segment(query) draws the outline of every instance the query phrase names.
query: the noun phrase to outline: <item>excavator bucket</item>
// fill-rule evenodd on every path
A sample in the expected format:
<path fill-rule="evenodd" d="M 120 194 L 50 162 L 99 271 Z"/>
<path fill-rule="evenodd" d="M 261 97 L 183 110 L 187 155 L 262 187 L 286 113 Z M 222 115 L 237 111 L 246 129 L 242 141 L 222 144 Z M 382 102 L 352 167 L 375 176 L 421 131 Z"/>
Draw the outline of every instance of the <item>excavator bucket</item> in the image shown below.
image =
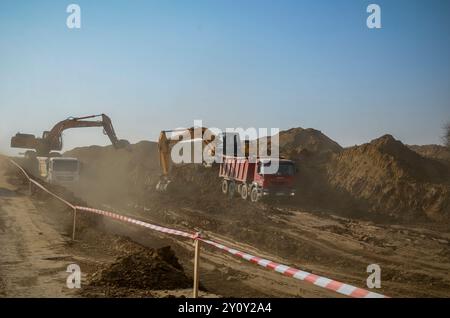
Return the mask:
<path fill-rule="evenodd" d="M 116 148 L 114 149 L 125 149 L 130 150 L 130 143 L 129 141 L 124 139 L 122 139 L 118 140 L 113 146 Z"/>

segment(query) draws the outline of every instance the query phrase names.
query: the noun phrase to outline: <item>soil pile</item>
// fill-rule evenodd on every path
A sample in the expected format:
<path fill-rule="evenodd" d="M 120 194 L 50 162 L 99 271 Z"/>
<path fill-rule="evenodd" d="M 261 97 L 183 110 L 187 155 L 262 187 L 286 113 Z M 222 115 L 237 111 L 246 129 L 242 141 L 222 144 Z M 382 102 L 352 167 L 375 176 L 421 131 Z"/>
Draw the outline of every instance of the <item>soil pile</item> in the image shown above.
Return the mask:
<path fill-rule="evenodd" d="M 339 144 L 328 137 L 320 131 L 310 128 L 306 129 L 300 128 L 293 128 L 288 130 L 280 132 L 278 136 L 278 142 L 280 153 L 281 155 L 294 160 L 300 156 L 304 155 L 337 153 L 343 149 Z M 259 146 L 262 151 L 267 150 L 267 142 L 265 138 L 259 140 Z M 272 142 L 276 144 L 273 137 Z"/>
<path fill-rule="evenodd" d="M 279 137 L 280 148 L 283 153 L 300 154 L 306 151 L 310 153 L 322 154 L 327 153 L 335 153 L 340 152 L 343 148 L 339 144 L 328 137 L 320 131 L 310 128 L 306 129 L 300 128 L 293 128 L 289 130 L 280 132 Z"/>
<path fill-rule="evenodd" d="M 130 288 L 152 290 L 172 290 L 192 287 L 192 280 L 188 278 L 170 246 L 157 249 L 147 249 L 119 258 L 117 261 L 106 268 L 94 273 L 90 281 L 90 285 L 118 288 Z"/>
<path fill-rule="evenodd" d="M 450 218 L 450 173 L 447 166 L 435 160 L 423 157 L 389 135 L 387 135 L 360 146 L 352 147 L 332 156 L 327 164 L 327 172 L 328 182 L 337 189 L 344 190 L 353 198 L 366 206 L 367 211 L 399 216 L 410 218 L 426 216 L 435 220 L 446 219 Z"/>
<path fill-rule="evenodd" d="M 405 219 L 429 218 L 435 220 L 450 219 L 450 169 L 447 163 L 420 155 L 389 135 L 374 140 L 366 144 L 345 149 L 319 131 L 312 129 L 295 128 L 279 133 L 280 153 L 284 156 L 295 161 L 298 167 L 297 182 L 297 195 L 292 203 L 297 207 L 311 210 L 339 212 L 349 216 L 360 217 L 388 216 Z M 79 158 L 83 164 L 83 172 L 78 191 L 84 197 L 93 196 L 97 201 L 102 200 L 112 203 L 132 199 L 143 203 L 150 200 L 155 203 L 166 200 L 156 195 L 155 186 L 159 179 L 160 171 L 157 144 L 152 142 L 142 142 L 130 146 L 130 150 L 116 150 L 111 147 L 95 147 L 78 148 L 64 154 Z M 224 207 L 226 200 L 220 192 L 220 183 L 217 168 L 205 168 L 198 165 L 172 166 L 172 193 L 168 200 L 182 208 L 195 204 L 215 211 L 217 206 Z"/>
<path fill-rule="evenodd" d="M 438 145 L 412 145 L 407 147 L 424 157 L 434 159 L 445 161 L 450 163 L 450 148 L 444 146 Z"/>

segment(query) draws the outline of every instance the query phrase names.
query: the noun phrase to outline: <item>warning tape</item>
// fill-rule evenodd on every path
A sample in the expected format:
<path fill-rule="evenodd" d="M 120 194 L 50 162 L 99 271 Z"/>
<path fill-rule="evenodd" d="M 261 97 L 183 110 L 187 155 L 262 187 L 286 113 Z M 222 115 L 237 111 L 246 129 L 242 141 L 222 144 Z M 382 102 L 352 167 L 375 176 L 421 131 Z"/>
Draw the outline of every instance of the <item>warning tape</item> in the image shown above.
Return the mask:
<path fill-rule="evenodd" d="M 42 190 L 49 194 L 55 198 L 59 200 L 70 207 L 70 208 L 74 209 L 76 207 L 64 199 L 57 195 L 53 193 L 40 184 L 34 180 L 30 178 L 30 182 L 31 182 Z"/>
<path fill-rule="evenodd" d="M 348 296 L 356 298 L 389 298 L 384 295 L 372 292 L 350 285 L 324 277 L 320 276 L 278 263 L 249 254 L 240 251 L 215 242 L 210 240 L 198 238 L 203 242 L 219 249 L 246 260 L 250 262 L 292 278 L 307 282 L 326 289 Z"/>
<path fill-rule="evenodd" d="M 10 160 L 13 164 L 21 170 L 28 180 L 50 195 L 61 201 L 75 210 L 89 212 L 108 217 L 121 221 L 126 222 L 151 229 L 163 233 L 180 236 L 200 241 L 255 264 L 274 271 L 284 275 L 290 277 L 333 291 L 346 296 L 357 298 L 388 298 L 387 296 L 360 288 L 301 270 L 281 264 L 231 248 L 208 239 L 203 238 L 197 233 L 190 233 L 156 225 L 115 213 L 97 209 L 73 205 L 50 191 L 36 181 L 32 179 L 22 167 L 12 160 Z"/>
<path fill-rule="evenodd" d="M 159 226 L 138 220 L 112 212 L 96 209 L 76 206 L 75 209 L 90 212 L 109 217 L 117 220 L 134 224 L 155 230 L 159 232 L 181 236 L 200 241 L 236 256 L 263 267 L 293 278 L 310 283 L 323 288 L 348 296 L 355 298 L 389 298 L 381 294 L 368 291 L 367 290 L 314 274 L 268 260 L 237 250 L 207 239 L 202 238 L 198 233 L 190 233 Z"/>
<path fill-rule="evenodd" d="M 9 161 L 19 169 L 25 176 L 29 181 L 31 179 L 26 171 L 18 164 L 13 160 L 11 158 Z"/>
<path fill-rule="evenodd" d="M 10 162 L 21 170 L 21 171 L 29 181 L 42 190 L 55 198 L 62 202 L 74 210 L 75 206 L 66 200 L 59 196 L 53 193 L 36 181 L 30 177 L 26 171 L 18 164 L 15 161 L 11 160 L 10 161 Z"/>
<path fill-rule="evenodd" d="M 105 216 L 121 221 L 130 223 L 148 228 L 160 232 L 180 236 L 189 238 L 194 239 L 196 238 L 196 234 L 194 234 L 178 230 L 168 228 L 160 226 L 145 222 L 125 216 L 111 212 L 85 207 L 75 206 L 76 210 L 86 211 Z"/>

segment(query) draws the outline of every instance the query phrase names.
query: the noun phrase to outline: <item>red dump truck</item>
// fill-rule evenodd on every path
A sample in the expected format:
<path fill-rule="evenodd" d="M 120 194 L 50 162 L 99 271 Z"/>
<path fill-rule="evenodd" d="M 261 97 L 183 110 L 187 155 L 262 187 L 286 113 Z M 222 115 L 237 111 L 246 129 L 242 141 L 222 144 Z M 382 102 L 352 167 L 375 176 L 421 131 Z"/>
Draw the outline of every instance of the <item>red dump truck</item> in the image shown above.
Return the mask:
<path fill-rule="evenodd" d="M 249 196 L 252 202 L 256 202 L 265 197 L 279 196 L 290 197 L 295 195 L 294 183 L 295 165 L 293 161 L 275 158 L 261 158 L 253 161 L 243 157 L 224 157 L 223 161 L 220 165 L 219 177 L 222 178 L 222 193 L 232 196 L 239 194 L 245 201 Z M 278 164 L 278 169 L 275 171 L 271 171 L 270 166 L 275 160 Z"/>

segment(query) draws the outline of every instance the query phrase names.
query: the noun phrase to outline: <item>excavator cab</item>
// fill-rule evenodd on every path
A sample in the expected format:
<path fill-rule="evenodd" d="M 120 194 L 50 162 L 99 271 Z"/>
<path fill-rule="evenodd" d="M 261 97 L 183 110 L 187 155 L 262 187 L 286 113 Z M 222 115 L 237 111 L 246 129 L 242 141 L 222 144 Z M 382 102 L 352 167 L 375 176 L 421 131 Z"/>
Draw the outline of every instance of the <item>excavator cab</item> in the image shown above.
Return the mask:
<path fill-rule="evenodd" d="M 36 143 L 36 138 L 35 136 L 31 134 L 27 134 L 17 133 L 16 135 L 11 138 L 11 147 L 14 148 L 27 148 L 32 149 L 35 147 Z"/>

